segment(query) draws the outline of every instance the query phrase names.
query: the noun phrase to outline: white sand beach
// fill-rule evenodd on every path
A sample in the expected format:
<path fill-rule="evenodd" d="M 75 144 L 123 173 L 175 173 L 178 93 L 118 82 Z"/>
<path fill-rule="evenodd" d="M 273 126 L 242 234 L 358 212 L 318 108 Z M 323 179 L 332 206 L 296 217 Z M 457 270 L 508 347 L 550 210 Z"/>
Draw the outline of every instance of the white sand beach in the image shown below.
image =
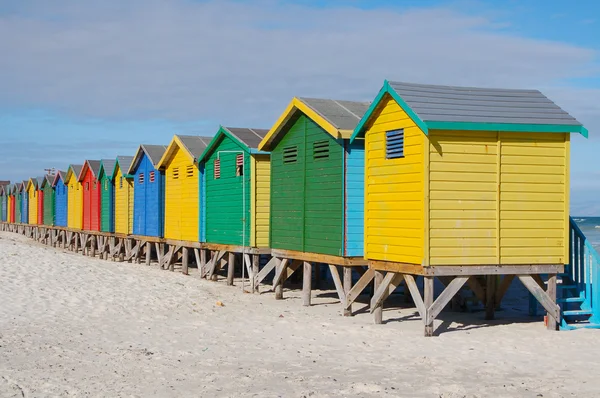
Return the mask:
<path fill-rule="evenodd" d="M 240 288 L 199 279 L 196 274 L 188 276 L 138 264 L 110 262 L 40 245 L 19 235 L 4 232 L 0 234 L 0 397 L 92 396 L 161 397 L 233 397 L 242 396 L 279 397 L 360 397 L 385 396 L 430 397 L 587 397 L 600 395 L 600 331 L 548 332 L 540 321 L 509 310 L 498 312 L 496 322 L 484 323 L 482 313 L 442 313 L 443 331 L 435 338 L 422 337 L 422 322 L 414 317 L 415 309 L 385 309 L 385 325 L 374 325 L 370 314 L 364 312 L 352 317 L 343 317 L 335 297 L 315 292 L 312 308 L 301 306 L 300 291 L 285 291 L 285 300 L 277 301 L 265 286 L 261 295 L 243 294 Z"/>

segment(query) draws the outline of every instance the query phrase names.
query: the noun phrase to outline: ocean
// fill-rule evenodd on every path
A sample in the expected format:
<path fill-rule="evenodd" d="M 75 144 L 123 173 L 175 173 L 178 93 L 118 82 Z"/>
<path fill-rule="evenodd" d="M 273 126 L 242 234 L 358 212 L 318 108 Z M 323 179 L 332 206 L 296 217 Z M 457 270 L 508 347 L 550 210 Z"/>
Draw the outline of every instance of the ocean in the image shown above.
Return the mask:
<path fill-rule="evenodd" d="M 594 247 L 598 251 L 600 251 L 600 217 L 574 217 L 573 218 L 581 230 L 588 240 Z"/>

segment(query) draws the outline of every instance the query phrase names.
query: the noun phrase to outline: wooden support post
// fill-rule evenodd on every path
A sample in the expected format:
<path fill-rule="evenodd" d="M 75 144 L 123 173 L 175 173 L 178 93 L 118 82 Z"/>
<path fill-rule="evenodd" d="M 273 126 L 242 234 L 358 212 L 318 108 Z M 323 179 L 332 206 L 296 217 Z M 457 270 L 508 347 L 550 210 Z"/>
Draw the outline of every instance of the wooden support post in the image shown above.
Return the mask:
<path fill-rule="evenodd" d="M 560 309 L 556 302 L 556 289 L 557 288 L 553 287 L 552 292 L 547 292 L 542 289 L 532 276 L 532 275 L 525 274 L 523 275 L 518 275 L 519 279 L 537 300 L 546 310 L 548 313 L 548 317 L 552 316 L 556 320 L 560 320 Z M 555 278 L 552 282 L 549 279 L 549 283 L 553 283 L 556 284 Z M 554 297 L 550 297 L 549 293 L 553 293 Z"/>
<path fill-rule="evenodd" d="M 289 260 L 288 259 L 284 259 L 275 267 L 277 268 L 276 275 L 274 280 L 275 300 L 279 300 L 283 299 L 283 283 L 281 280 L 282 276 L 280 275 L 284 274 Z"/>
<path fill-rule="evenodd" d="M 383 305 L 381 305 L 376 307 L 373 311 L 374 317 L 374 323 L 377 324 L 382 324 L 383 322 Z M 384 276 L 383 272 L 379 271 L 375 271 L 374 282 L 374 290 L 377 291 L 382 283 L 384 278 Z"/>
<path fill-rule="evenodd" d="M 96 255 L 96 240 L 94 235 L 90 235 L 90 252 L 89 250 L 90 257 L 95 257 Z"/>
<path fill-rule="evenodd" d="M 346 299 L 348 302 L 348 296 L 352 288 L 352 267 L 344 267 L 343 272 L 343 287 Z M 343 316 L 352 316 L 351 302 L 350 305 L 343 309 Z"/>
<path fill-rule="evenodd" d="M 486 275 L 486 307 L 485 320 L 493 320 L 495 316 L 494 312 L 496 307 L 496 303 L 495 301 L 496 295 L 497 275 Z"/>
<path fill-rule="evenodd" d="M 252 293 L 258 292 L 259 290 L 259 285 L 256 281 L 256 276 L 257 276 L 259 272 L 260 260 L 260 256 L 255 254 L 256 255 L 252 255 L 252 272 L 251 289 Z"/>
<path fill-rule="evenodd" d="M 182 272 L 184 275 L 188 275 L 188 264 L 189 256 L 188 249 L 187 247 L 183 247 L 182 250 Z"/>
<path fill-rule="evenodd" d="M 228 259 L 227 264 L 228 262 L 227 269 L 227 284 L 228 286 L 232 286 L 234 281 L 235 263 L 235 253 L 233 252 L 229 252 L 228 255 Z"/>
<path fill-rule="evenodd" d="M 554 303 L 556 303 L 557 281 L 557 274 L 550 274 L 548 280 L 547 290 L 547 294 L 550 300 Z M 558 330 L 560 320 L 555 317 L 549 313 L 547 313 L 547 329 L 553 331 Z"/>
<path fill-rule="evenodd" d="M 303 280 L 302 301 L 304 306 L 309 306 L 311 305 L 312 271 L 312 263 L 305 261 L 303 264 Z"/>
<path fill-rule="evenodd" d="M 431 307 L 433 303 L 434 291 L 434 276 L 424 276 L 424 300 L 425 315 L 424 322 L 425 326 L 424 335 L 427 337 L 433 336 L 434 319 L 429 316 L 431 311 Z"/>
<path fill-rule="evenodd" d="M 145 263 L 147 266 L 151 265 L 152 246 L 152 242 L 146 242 L 145 249 Z"/>
<path fill-rule="evenodd" d="M 207 259 L 206 257 L 207 251 L 206 249 L 201 249 L 200 254 L 200 267 L 201 277 L 205 277 L 206 273 L 206 269 Z"/>

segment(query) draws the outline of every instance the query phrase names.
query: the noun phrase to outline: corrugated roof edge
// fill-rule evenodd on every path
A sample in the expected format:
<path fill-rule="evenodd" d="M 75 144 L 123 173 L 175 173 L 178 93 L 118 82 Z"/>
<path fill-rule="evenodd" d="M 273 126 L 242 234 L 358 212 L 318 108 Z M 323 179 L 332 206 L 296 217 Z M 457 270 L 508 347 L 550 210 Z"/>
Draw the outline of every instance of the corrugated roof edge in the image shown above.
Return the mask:
<path fill-rule="evenodd" d="M 248 146 L 232 133 L 225 127 L 221 125 L 219 129 L 210 142 L 204 151 L 198 159 L 198 163 L 204 161 L 212 152 L 217 145 L 219 140 L 223 135 L 227 136 L 239 144 L 240 147 L 247 153 L 252 153 L 252 149 L 256 149 Z"/>
<path fill-rule="evenodd" d="M 349 142 L 353 142 L 358 137 L 364 135 L 364 129 L 370 118 L 375 111 L 385 94 L 390 95 L 424 133 L 428 135 L 429 129 L 444 130 L 492 131 L 521 132 L 569 133 L 579 133 L 586 138 L 588 138 L 588 131 L 583 125 L 564 125 L 542 124 L 491 123 L 477 122 L 425 122 L 417 115 L 391 86 L 388 80 L 385 80 L 383 86 L 367 111 L 355 129 Z"/>

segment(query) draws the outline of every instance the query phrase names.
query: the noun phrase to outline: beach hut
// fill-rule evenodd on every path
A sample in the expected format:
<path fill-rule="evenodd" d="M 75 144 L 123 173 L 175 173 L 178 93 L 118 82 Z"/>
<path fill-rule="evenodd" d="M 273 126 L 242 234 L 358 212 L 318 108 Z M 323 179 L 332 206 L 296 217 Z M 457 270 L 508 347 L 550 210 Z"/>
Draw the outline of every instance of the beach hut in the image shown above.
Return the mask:
<path fill-rule="evenodd" d="M 129 168 L 133 160 L 133 156 L 117 156 L 113 174 L 113 178 L 115 193 L 115 209 L 114 213 L 115 223 L 115 233 L 128 235 L 133 233 L 133 180 L 128 173 Z"/>
<path fill-rule="evenodd" d="M 99 174 L 99 181 L 101 192 L 101 213 L 100 230 L 104 232 L 114 232 L 114 192 L 113 175 L 116 163 L 116 159 L 102 159 L 100 163 Z"/>
<path fill-rule="evenodd" d="M 269 247 L 270 165 L 269 153 L 258 151 L 258 146 L 269 130 L 265 129 L 219 127 L 220 128 L 198 161 L 206 166 L 206 183 L 204 201 L 206 224 L 206 242 L 211 243 L 257 247 Z"/>
<path fill-rule="evenodd" d="M 10 184 L 4 188 L 7 194 L 7 199 L 8 203 L 7 208 L 7 221 L 10 223 L 14 223 L 16 222 L 15 215 L 15 201 L 14 188 L 14 184 Z"/>
<path fill-rule="evenodd" d="M 83 190 L 83 208 L 82 229 L 86 231 L 100 231 L 101 196 L 101 190 L 99 186 L 98 179 L 100 164 L 100 160 L 86 160 L 79 175 L 78 179 Z"/>
<path fill-rule="evenodd" d="M 201 195 L 203 179 L 199 166 L 199 158 L 213 137 L 175 135 L 159 162 L 157 167 L 164 173 L 165 185 L 165 201 L 164 234 L 165 239 L 195 242 L 202 241 L 202 235 L 200 231 L 200 218 Z"/>
<path fill-rule="evenodd" d="M 41 176 L 36 178 L 36 196 L 37 194 L 36 203 L 37 208 L 36 213 L 36 220 L 37 218 L 36 224 L 43 225 L 44 223 L 44 193 L 42 187 L 43 182 L 45 177 Z"/>
<path fill-rule="evenodd" d="M 38 209 L 39 213 L 41 209 L 41 218 L 38 214 L 39 223 L 48 226 L 55 226 L 55 203 L 56 199 L 55 190 L 53 184 L 55 177 L 54 175 L 45 175 L 42 179 L 40 186 L 40 196 L 38 199 L 42 198 L 43 204 Z"/>
<path fill-rule="evenodd" d="M 415 303 L 422 302 L 427 335 L 432 335 L 434 315 L 446 305 L 441 301 L 433 305 L 433 278 L 437 276 L 454 277 L 443 297 L 446 301 L 473 275 L 516 274 L 528 288 L 538 284 L 526 274 L 550 274 L 549 287 L 556 282 L 555 276 L 569 261 L 569 145 L 571 132 L 588 133 L 582 125 L 538 91 L 440 86 L 387 81 L 353 133 L 354 142 L 364 141 L 366 149 L 365 194 L 365 255 L 372 269 L 397 273 L 401 277 L 385 278 L 388 282 L 409 274 L 425 275 L 424 299 L 415 296 Z M 494 291 L 495 276 L 488 278 L 488 290 Z M 488 309 L 493 312 L 494 300 L 488 300 Z M 539 300 L 543 292 L 533 293 Z M 388 289 L 381 286 L 382 295 Z"/>
<path fill-rule="evenodd" d="M 162 174 L 157 168 L 158 163 L 166 150 L 166 146 L 158 145 L 141 145 L 138 150 L 127 173 L 133 176 L 134 197 L 133 200 L 133 235 L 162 237 L 163 233 L 164 191 L 164 180 Z"/>
<path fill-rule="evenodd" d="M 32 177 L 27 181 L 26 190 L 27 195 L 28 199 L 28 224 L 34 225 L 39 223 L 38 220 L 38 177 Z"/>
<path fill-rule="evenodd" d="M 83 192 L 81 184 L 79 181 L 79 176 L 84 165 L 70 165 L 67 171 L 66 179 L 65 180 L 68 192 L 67 205 L 67 226 L 71 229 L 82 229 L 83 209 Z"/>
<path fill-rule="evenodd" d="M 7 187 L 4 185 L 0 185 L 0 221 L 5 222 L 7 221 L 7 207 L 8 197 L 5 188 Z"/>
<path fill-rule="evenodd" d="M 270 248 L 296 252 L 292 257 L 298 257 L 298 253 L 305 252 L 335 256 L 362 257 L 363 253 L 363 175 L 364 149 L 360 140 L 350 146 L 349 139 L 360 118 L 369 107 L 369 103 L 326 99 L 294 98 L 272 128 L 258 146 L 259 151 L 271 151 Z"/>
<path fill-rule="evenodd" d="M 19 189 L 19 194 L 21 198 L 21 217 L 20 222 L 23 224 L 29 224 L 29 197 L 27 187 L 29 180 L 24 181 L 20 182 Z"/>
<path fill-rule="evenodd" d="M 14 215 L 14 223 L 22 223 L 22 201 L 21 188 L 22 182 L 18 182 L 13 185 L 14 206 L 15 210 Z"/>
<path fill-rule="evenodd" d="M 55 206 L 54 205 L 55 213 L 55 225 L 61 227 L 68 227 L 68 186 L 66 182 L 66 178 L 68 173 L 64 171 L 57 171 L 57 172 L 53 179 L 52 184 L 54 190 Z"/>

